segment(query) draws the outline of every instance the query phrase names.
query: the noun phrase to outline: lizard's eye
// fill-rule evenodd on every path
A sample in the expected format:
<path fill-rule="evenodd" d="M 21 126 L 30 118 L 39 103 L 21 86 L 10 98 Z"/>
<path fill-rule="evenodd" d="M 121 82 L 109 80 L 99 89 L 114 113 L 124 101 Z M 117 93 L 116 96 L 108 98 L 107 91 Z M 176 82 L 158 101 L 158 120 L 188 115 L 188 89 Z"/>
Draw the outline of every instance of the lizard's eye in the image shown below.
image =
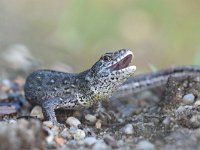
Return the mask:
<path fill-rule="evenodd" d="M 105 61 L 110 61 L 111 60 L 111 56 L 107 55 L 105 55 L 101 58 Z"/>

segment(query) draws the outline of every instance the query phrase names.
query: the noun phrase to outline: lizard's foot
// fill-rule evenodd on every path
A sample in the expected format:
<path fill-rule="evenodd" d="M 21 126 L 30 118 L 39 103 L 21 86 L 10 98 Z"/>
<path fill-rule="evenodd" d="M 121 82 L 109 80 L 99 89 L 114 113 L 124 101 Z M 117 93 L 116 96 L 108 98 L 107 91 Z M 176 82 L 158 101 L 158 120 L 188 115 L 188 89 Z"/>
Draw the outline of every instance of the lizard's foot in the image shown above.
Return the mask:
<path fill-rule="evenodd" d="M 113 114 L 110 110 L 110 112 L 105 112 L 107 111 L 103 108 L 101 103 L 100 102 L 97 104 L 97 108 L 96 111 L 95 116 L 99 119 L 104 123 L 110 123 L 114 121 L 115 119 L 116 121 L 116 118 L 114 114 L 114 112 Z"/>

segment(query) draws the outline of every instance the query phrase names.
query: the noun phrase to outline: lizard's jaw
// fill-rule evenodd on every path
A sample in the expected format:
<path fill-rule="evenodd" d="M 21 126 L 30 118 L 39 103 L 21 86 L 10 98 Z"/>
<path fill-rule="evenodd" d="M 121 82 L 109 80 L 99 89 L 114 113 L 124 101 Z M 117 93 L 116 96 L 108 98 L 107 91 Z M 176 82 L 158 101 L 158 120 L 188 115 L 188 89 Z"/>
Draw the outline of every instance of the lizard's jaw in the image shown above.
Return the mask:
<path fill-rule="evenodd" d="M 131 73 L 132 71 L 134 74 L 135 69 L 136 71 L 136 66 L 129 66 L 129 65 L 131 62 L 133 57 L 134 57 L 132 52 L 131 51 L 127 51 L 127 52 L 123 57 L 119 59 L 117 63 L 116 63 L 111 66 L 110 67 L 111 71 L 127 71 Z"/>

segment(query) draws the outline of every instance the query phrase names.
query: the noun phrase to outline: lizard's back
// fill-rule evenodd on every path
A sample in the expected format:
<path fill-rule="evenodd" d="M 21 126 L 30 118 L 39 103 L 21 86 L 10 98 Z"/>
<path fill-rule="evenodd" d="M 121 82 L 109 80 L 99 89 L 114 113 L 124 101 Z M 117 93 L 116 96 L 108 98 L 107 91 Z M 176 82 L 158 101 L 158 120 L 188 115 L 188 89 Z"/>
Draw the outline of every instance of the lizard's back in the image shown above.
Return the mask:
<path fill-rule="evenodd" d="M 75 91 L 74 92 L 74 88 L 71 87 L 73 82 L 74 78 L 75 75 L 73 74 L 61 72 L 49 70 L 39 70 L 34 72 L 27 77 L 24 89 L 25 91 L 25 96 L 26 98 L 31 104 L 36 105 L 40 105 L 45 101 L 52 98 L 57 97 L 63 98 L 67 96 L 68 95 L 72 95 Z"/>

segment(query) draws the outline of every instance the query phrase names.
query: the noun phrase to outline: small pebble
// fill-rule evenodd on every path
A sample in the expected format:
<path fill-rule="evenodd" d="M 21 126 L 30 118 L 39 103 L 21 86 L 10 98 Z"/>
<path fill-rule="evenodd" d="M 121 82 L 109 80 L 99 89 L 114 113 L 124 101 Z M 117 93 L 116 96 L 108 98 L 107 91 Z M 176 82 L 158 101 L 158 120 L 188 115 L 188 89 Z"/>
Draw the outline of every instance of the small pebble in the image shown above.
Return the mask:
<path fill-rule="evenodd" d="M 136 146 L 136 150 L 155 150 L 155 146 L 151 143 L 149 141 L 143 140 L 144 141 L 140 141 Z"/>
<path fill-rule="evenodd" d="M 183 103 L 186 104 L 192 104 L 194 102 L 195 98 L 195 96 L 191 93 L 188 94 L 183 96 Z"/>
<path fill-rule="evenodd" d="M 196 107 L 200 106 L 200 100 L 197 100 L 194 104 L 195 108 Z"/>
<path fill-rule="evenodd" d="M 59 127 L 58 126 L 54 126 L 51 128 L 51 132 L 52 131 L 54 135 L 58 135 L 60 131 Z"/>
<path fill-rule="evenodd" d="M 17 111 L 14 107 L 10 106 L 0 106 L 0 116 L 12 114 L 16 114 L 17 112 Z"/>
<path fill-rule="evenodd" d="M 0 98 L 1 100 L 6 99 L 8 99 L 8 94 L 6 92 L 0 91 Z"/>
<path fill-rule="evenodd" d="M 183 106 L 179 106 L 176 110 L 176 113 L 181 113 L 187 109 L 190 110 L 194 107 L 187 105 Z"/>
<path fill-rule="evenodd" d="M 7 91 L 11 89 L 13 84 L 9 79 L 3 79 L 2 81 L 1 79 L 1 84 L 0 89 L 1 87 L 1 92 L 5 92 Z M 5 93 L 7 98 L 8 95 Z"/>
<path fill-rule="evenodd" d="M 105 143 L 113 148 L 118 148 L 118 146 L 117 142 L 113 137 L 109 135 L 105 135 L 104 139 L 103 139 Z"/>
<path fill-rule="evenodd" d="M 50 121 L 45 121 L 44 120 L 43 125 L 49 128 L 52 128 L 53 127 L 53 123 Z"/>
<path fill-rule="evenodd" d="M 23 118 L 17 120 L 17 124 L 23 128 L 27 128 L 29 124 L 28 120 L 27 120 Z"/>
<path fill-rule="evenodd" d="M 68 140 L 68 145 L 72 148 L 77 148 L 77 141 L 75 140 L 70 140 L 69 142 Z"/>
<path fill-rule="evenodd" d="M 71 139 L 73 138 L 71 134 L 70 135 L 69 130 L 70 129 L 66 128 L 61 132 L 61 136 L 64 138 Z"/>
<path fill-rule="evenodd" d="M 40 119 L 43 120 L 44 118 L 42 110 L 43 109 L 39 106 L 35 106 L 31 111 L 30 116 L 35 116 Z"/>
<path fill-rule="evenodd" d="M 65 141 L 62 137 L 60 137 L 56 136 L 54 139 L 57 144 L 60 145 L 64 145 Z"/>
<path fill-rule="evenodd" d="M 47 127 L 43 127 L 43 129 L 45 132 L 46 134 L 47 132 L 47 135 L 45 139 L 45 141 L 49 144 L 51 144 L 53 142 L 54 136 L 53 132 Z"/>
<path fill-rule="evenodd" d="M 97 129 L 101 129 L 101 124 L 102 126 L 101 122 L 101 121 L 102 120 L 98 119 L 95 124 L 95 126 Z"/>
<path fill-rule="evenodd" d="M 96 143 L 97 141 L 95 137 L 88 137 L 83 140 L 85 141 L 83 141 L 86 146 L 90 147 Z"/>
<path fill-rule="evenodd" d="M 191 125 L 196 128 L 200 127 L 200 116 L 198 115 L 193 115 L 190 120 Z"/>
<path fill-rule="evenodd" d="M 169 117 L 167 117 L 161 122 L 165 125 L 168 126 L 170 123 L 171 122 Z"/>
<path fill-rule="evenodd" d="M 9 124 L 16 124 L 18 122 L 16 120 L 12 119 L 10 119 L 9 122 Z"/>
<path fill-rule="evenodd" d="M 128 135 L 130 135 L 134 133 L 133 127 L 132 124 L 127 124 L 124 128 L 124 133 Z"/>
<path fill-rule="evenodd" d="M 200 138 L 200 129 L 196 129 L 195 134 L 195 135 L 199 140 Z"/>
<path fill-rule="evenodd" d="M 68 117 L 66 121 L 66 122 L 70 127 L 74 127 L 78 128 L 79 125 L 81 125 L 81 123 L 77 118 L 73 117 Z"/>
<path fill-rule="evenodd" d="M 95 150 L 107 150 L 110 148 L 102 141 L 98 140 L 94 145 L 92 149 Z"/>
<path fill-rule="evenodd" d="M 95 123 L 97 119 L 96 116 L 89 114 L 88 113 L 85 117 L 85 119 L 91 123 Z"/>
<path fill-rule="evenodd" d="M 69 131 L 69 132 L 73 137 L 75 140 L 80 140 L 84 139 L 86 135 L 84 131 L 83 130 L 72 127 L 71 127 Z"/>

